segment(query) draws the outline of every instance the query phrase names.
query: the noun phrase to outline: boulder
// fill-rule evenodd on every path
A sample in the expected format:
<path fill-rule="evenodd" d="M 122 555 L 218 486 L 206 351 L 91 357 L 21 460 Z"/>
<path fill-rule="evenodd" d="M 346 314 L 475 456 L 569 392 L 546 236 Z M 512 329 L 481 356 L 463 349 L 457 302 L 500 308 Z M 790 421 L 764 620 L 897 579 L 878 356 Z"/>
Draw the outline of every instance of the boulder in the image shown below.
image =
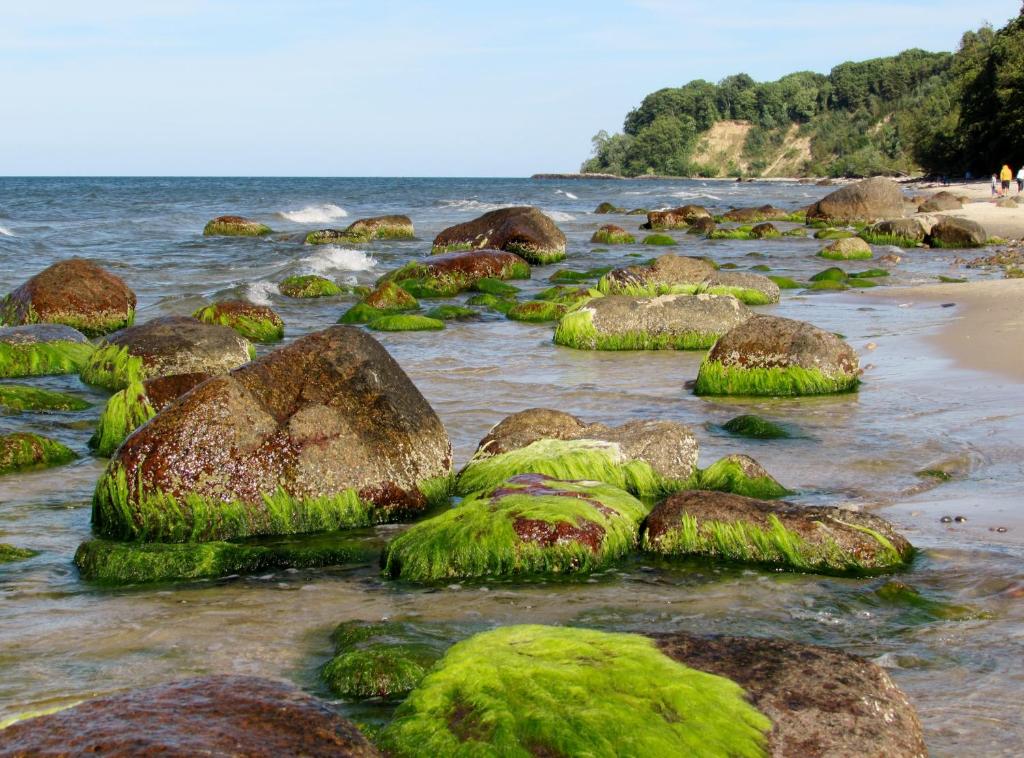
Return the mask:
<path fill-rule="evenodd" d="M 62 324 L 72 327 L 89 337 L 99 336 L 130 325 L 134 320 L 136 297 L 121 278 L 84 259 L 72 258 L 51 265 L 8 294 L 0 304 L 0 323 L 12 326 L 41 323 Z"/>
<path fill-rule="evenodd" d="M 865 659 L 834 649 L 784 640 L 749 637 L 700 637 L 679 633 L 651 635 L 660 650 L 672 659 L 691 668 L 730 679 L 744 689 L 752 705 L 773 722 L 765 747 L 771 757 L 824 756 L 885 756 L 889 758 L 926 758 L 928 753 L 916 711 L 883 668 Z"/>
<path fill-rule="evenodd" d="M 132 382 L 160 376 L 195 373 L 223 374 L 249 361 L 255 353 L 251 343 L 229 327 L 202 323 L 191 317 L 167 315 L 121 331 L 107 338 L 91 357 L 81 373 L 84 382 L 114 390 L 124 389 Z"/>
<path fill-rule="evenodd" d="M 734 208 L 723 214 L 722 218 L 727 221 L 731 221 L 746 224 L 769 220 L 783 220 L 790 216 L 790 212 L 780 208 L 768 204 L 757 207 L 752 207 Z"/>
<path fill-rule="evenodd" d="M 1008 197 L 1003 197 L 996 201 L 995 206 L 1001 208 L 1015 209 L 1018 207 L 1019 197 L 1016 199 Z"/>
<path fill-rule="evenodd" d="M 731 419 L 721 426 L 724 430 L 735 436 L 757 439 L 784 439 L 792 436 L 786 428 L 768 419 L 752 414 L 742 414 Z"/>
<path fill-rule="evenodd" d="M 233 329 L 244 338 L 260 342 L 272 342 L 282 339 L 284 335 L 284 322 L 276 312 L 268 306 L 254 304 L 246 301 L 236 299 L 220 301 L 196 310 L 192 317 L 203 323 L 223 325 Z"/>
<path fill-rule="evenodd" d="M 902 247 L 913 247 L 925 240 L 927 230 L 921 219 L 915 218 L 892 219 L 879 222 L 862 233 L 863 238 L 867 241 L 874 244 L 890 244 Z"/>
<path fill-rule="evenodd" d="M 598 229 L 591 237 L 591 243 L 602 244 L 633 244 L 635 240 L 634 236 L 621 227 L 614 224 L 605 224 Z"/>
<path fill-rule="evenodd" d="M 456 507 L 416 524 L 389 543 L 382 559 L 384 573 L 393 578 L 418 582 L 431 582 L 488 576 L 555 575 L 594 571 L 628 554 L 637 544 L 640 523 L 649 510 L 641 501 L 614 485 L 590 481 L 562 481 L 539 474 L 519 474 L 508 479 L 493 490 L 472 495 Z"/>
<path fill-rule="evenodd" d="M 516 253 L 531 263 L 542 265 L 565 259 L 566 237 L 550 218 L 534 207 L 522 206 L 500 209 L 488 212 L 476 219 L 449 227 L 441 232 L 434 240 L 433 249 L 435 253 L 444 253 L 457 250 L 484 249 L 492 248 Z"/>
<path fill-rule="evenodd" d="M 554 335 L 554 343 L 579 349 L 598 350 L 655 350 L 659 349 L 706 350 L 723 334 L 751 316 L 750 311 L 733 296 L 700 295 L 663 295 L 652 298 L 636 298 L 625 296 L 611 296 L 594 298 L 562 318 Z"/>
<path fill-rule="evenodd" d="M 598 283 L 598 291 L 608 294 L 623 294 L 638 297 L 651 297 L 664 294 L 691 294 L 702 293 L 734 296 L 746 304 L 762 304 L 779 301 L 780 294 L 778 286 L 766 277 L 750 273 L 716 271 L 715 267 L 703 259 L 668 254 L 661 256 L 648 265 L 633 266 L 607 272 Z"/>
<path fill-rule="evenodd" d="M 706 218 L 711 219 L 711 214 L 707 209 L 701 206 L 691 205 L 687 205 L 667 210 L 651 211 L 647 213 L 647 222 L 640 228 L 653 230 L 676 229 L 682 229 L 699 219 Z"/>
<path fill-rule="evenodd" d="M 202 233 L 206 236 L 261 236 L 273 233 L 269 227 L 259 222 L 236 215 L 227 215 L 215 218 L 206 224 Z"/>
<path fill-rule="evenodd" d="M 409 290 L 418 297 L 444 297 L 451 296 L 472 288 L 483 279 L 509 280 L 530 278 L 530 266 L 524 259 L 515 253 L 499 250 L 486 249 L 433 255 L 425 259 L 411 262 L 385 275 L 380 282 L 392 281 Z"/>
<path fill-rule="evenodd" d="M 726 334 L 711 349 L 701 365 L 694 391 L 700 395 L 790 396 L 836 393 L 855 390 L 859 383 L 859 362 L 853 349 L 839 337 L 805 322 L 765 315 L 755 315 Z"/>
<path fill-rule="evenodd" d="M 440 420 L 398 364 L 376 340 L 358 328 L 337 326 L 302 338 L 236 370 L 204 381 L 132 434 L 115 453 L 98 484 L 93 501 L 93 525 L 99 535 L 110 538 L 170 542 L 215 540 L 260 535 L 282 535 L 364 526 L 418 514 L 447 497 L 451 467 L 451 446 Z"/>
<path fill-rule="evenodd" d="M 271 756 L 282 755 L 370 757 L 380 755 L 355 726 L 325 702 L 308 695 L 289 684 L 247 676 L 212 676 L 184 680 L 87 700 L 68 709 L 18 722 L 4 730 L 0 754 L 7 756 L 51 755 L 186 756 Z"/>
<path fill-rule="evenodd" d="M 77 458 L 76 454 L 60 442 L 33 433 L 15 432 L 16 433 L 0 434 L 0 475 L 36 468 L 45 468 L 65 464 Z"/>
<path fill-rule="evenodd" d="M 309 298 L 335 296 L 341 294 L 345 291 L 331 280 L 317 275 L 294 275 L 285 278 L 278 286 L 279 292 L 287 297 L 296 298 Z"/>
<path fill-rule="evenodd" d="M 730 295 L 749 305 L 762 305 L 780 302 L 780 286 L 767 276 L 753 273 L 734 271 L 715 271 L 703 280 L 698 292 L 716 295 Z"/>
<path fill-rule="evenodd" d="M 596 214 L 604 214 L 625 213 L 625 209 L 619 207 L 609 202 L 605 201 L 598 205 L 594 212 Z"/>
<path fill-rule="evenodd" d="M 971 248 L 984 246 L 988 241 L 989 235 L 983 226 L 975 221 L 953 216 L 942 216 L 932 228 L 927 238 L 927 242 L 931 247 L 942 248 Z"/>
<path fill-rule="evenodd" d="M 373 239 L 411 239 L 415 237 L 413 224 L 409 217 L 404 215 L 387 215 L 356 220 L 344 230 L 330 229 L 317 230 L 309 233 L 305 239 L 306 243 L 313 244 L 355 243 L 367 242 Z"/>
<path fill-rule="evenodd" d="M 820 251 L 817 256 L 833 260 L 856 260 L 869 259 L 874 255 L 870 246 L 865 240 L 858 237 L 837 239 Z"/>
<path fill-rule="evenodd" d="M 771 501 L 724 492 L 689 490 L 672 495 L 653 510 L 644 525 L 642 544 L 644 550 L 661 554 L 680 556 L 704 556 L 709 558 L 823 573 L 868 573 L 902 568 L 913 555 L 913 547 L 890 523 L 873 514 L 825 506 L 803 506 L 781 501 Z"/>
<path fill-rule="evenodd" d="M 807 213 L 807 221 L 873 222 L 878 220 L 903 216 L 903 195 L 898 185 L 890 179 L 882 177 L 875 177 L 842 187 L 811 206 Z"/>
<path fill-rule="evenodd" d="M 940 191 L 918 205 L 918 211 L 924 213 L 931 213 L 961 209 L 963 204 L 958 197 L 947 191 Z"/>
<path fill-rule="evenodd" d="M 79 373 L 95 349 L 84 334 L 68 326 L 56 324 L 32 324 L 12 327 L 0 327 L 0 378 Z"/>
<path fill-rule="evenodd" d="M 372 291 L 365 296 L 361 302 L 348 309 L 339 319 L 339 323 L 345 324 L 368 323 L 385 316 L 390 316 L 419 309 L 419 303 L 413 295 L 393 281 L 383 281 Z"/>
<path fill-rule="evenodd" d="M 709 235 L 718 228 L 713 218 L 709 217 L 701 217 L 693 220 L 690 225 L 686 233 L 697 235 Z"/>
<path fill-rule="evenodd" d="M 755 225 L 750 231 L 751 237 L 755 239 L 763 239 L 781 236 L 781 233 L 775 225 L 769 222 L 765 222 Z"/>

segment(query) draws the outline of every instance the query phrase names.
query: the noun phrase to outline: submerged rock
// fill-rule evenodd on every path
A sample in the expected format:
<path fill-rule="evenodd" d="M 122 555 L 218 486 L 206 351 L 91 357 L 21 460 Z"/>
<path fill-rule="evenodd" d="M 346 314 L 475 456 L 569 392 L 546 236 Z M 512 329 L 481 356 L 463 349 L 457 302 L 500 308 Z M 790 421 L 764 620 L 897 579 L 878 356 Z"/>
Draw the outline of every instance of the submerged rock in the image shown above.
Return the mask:
<path fill-rule="evenodd" d="M 24 548 L 20 548 L 6 543 L 0 543 L 0 564 L 9 563 L 30 558 L 38 554 L 36 551 Z"/>
<path fill-rule="evenodd" d="M 0 383 L 0 407 L 16 412 L 27 411 L 79 411 L 91 407 L 91 403 L 76 395 L 31 386 L 5 383 Z"/>
<path fill-rule="evenodd" d="M 428 316 L 415 314 L 391 314 L 377 317 L 369 321 L 367 325 L 370 330 L 391 332 L 406 331 L 438 331 L 446 328 L 443 320 L 433 318 Z"/>
<path fill-rule="evenodd" d="M 289 684 L 247 676 L 212 676 L 169 683 L 88 700 L 71 708 L 19 722 L 3 730 L 2 754 L 14 756 L 43 755 L 159 755 L 163 756 L 230 755 L 267 756 L 293 755 L 368 758 L 380 755 L 355 726 L 326 703 L 308 695 Z"/>
<path fill-rule="evenodd" d="M 554 343 L 579 349 L 606 350 L 708 349 L 722 335 L 749 317 L 751 312 L 733 296 L 700 295 L 663 295 L 652 298 L 613 296 L 594 298 L 561 319 L 554 335 Z"/>
<path fill-rule="evenodd" d="M 271 229 L 263 223 L 235 215 L 227 215 L 215 218 L 206 224 L 203 231 L 204 236 L 262 236 L 272 233 Z"/>
<path fill-rule="evenodd" d="M 807 221 L 846 222 L 872 222 L 884 219 L 896 218 L 904 216 L 903 195 L 899 187 L 893 180 L 883 177 L 873 177 L 838 189 L 811 206 L 807 212 Z"/>
<path fill-rule="evenodd" d="M 904 566 L 913 555 L 913 547 L 889 522 L 872 514 L 822 506 L 801 506 L 782 501 L 771 501 L 722 492 L 687 490 L 672 495 L 653 510 L 644 525 L 641 545 L 646 551 L 675 556 L 696 556 L 820 573 L 857 573 L 895 570 Z"/>
<path fill-rule="evenodd" d="M 55 440 L 31 433 L 16 432 L 7 434 L 0 434 L 0 475 L 29 469 L 53 467 L 67 463 L 77 458 L 76 454 L 66 446 Z"/>
<path fill-rule="evenodd" d="M 79 373 L 95 349 L 84 334 L 68 326 L 55 324 L 32 324 L 12 327 L 0 327 L 0 378 Z"/>
<path fill-rule="evenodd" d="M 567 313 L 567 306 L 561 303 L 545 300 L 534 300 L 513 305 L 506 313 L 506 317 L 511 320 L 534 323 L 554 322 L 559 320 Z"/>
<path fill-rule="evenodd" d="M 396 283 L 420 297 L 440 297 L 451 296 L 473 288 L 484 280 L 530 279 L 530 268 L 526 260 L 514 253 L 500 250 L 474 250 L 435 255 L 423 260 L 412 262 L 382 277 L 381 282 L 389 281 Z M 492 290 L 491 294 L 503 294 Z"/>
<path fill-rule="evenodd" d="M 306 243 L 311 244 L 354 243 L 367 242 L 373 239 L 413 239 L 415 235 L 412 220 L 406 215 L 386 215 L 382 216 L 356 220 L 344 230 L 330 229 L 324 229 L 311 232 L 305 238 Z"/>
<path fill-rule="evenodd" d="M 134 320 L 136 297 L 121 278 L 109 272 L 92 262 L 79 258 L 72 258 L 51 265 L 8 294 L 0 304 L 0 323 L 11 326 L 41 323 L 62 324 L 72 327 L 88 337 L 99 336 L 130 325 Z"/>
<path fill-rule="evenodd" d="M 777 439 L 788 438 L 792 436 L 785 428 L 769 420 L 756 415 L 746 414 L 732 418 L 723 425 L 723 429 L 736 436 L 758 439 Z"/>
<path fill-rule="evenodd" d="M 795 396 L 845 392 L 855 390 L 859 383 L 859 361 L 853 349 L 836 335 L 807 323 L 773 316 L 755 315 L 720 338 L 702 362 L 695 387 L 697 395 Z"/>
<path fill-rule="evenodd" d="M 223 300 L 199 309 L 192 314 L 195 319 L 203 323 L 222 325 L 233 329 L 247 339 L 260 342 L 272 342 L 282 339 L 284 335 L 284 322 L 276 312 L 268 306 L 258 305 L 242 300 Z"/>
<path fill-rule="evenodd" d="M 602 214 L 625 213 L 625 209 L 619 207 L 609 202 L 605 201 L 605 202 L 600 203 L 594 211 L 595 214 Z"/>
<path fill-rule="evenodd" d="M 476 219 L 447 228 L 436 237 L 433 244 L 434 252 L 444 253 L 456 250 L 483 249 L 491 248 L 516 253 L 531 263 L 542 265 L 565 259 L 566 240 L 564 235 L 550 218 L 534 207 L 521 206 L 500 209 L 488 212 Z"/>
<path fill-rule="evenodd" d="M 304 298 L 327 297 L 341 294 L 345 291 L 331 280 L 317 275 L 296 275 L 285 278 L 277 287 L 283 296 L 294 298 Z"/>
<path fill-rule="evenodd" d="M 123 442 L 98 483 L 93 502 L 93 525 L 99 535 L 112 538 L 169 542 L 217 540 L 257 535 L 278 535 L 348 528 L 398 519 L 422 512 L 430 503 L 447 498 L 452 449 L 440 420 L 394 359 L 366 331 L 338 326 L 301 338 L 233 372 L 207 380 L 161 412 Z"/>
<path fill-rule="evenodd" d="M 605 224 L 598 229 L 591 237 L 591 243 L 604 244 L 632 244 L 636 242 L 634 236 L 621 227 L 614 224 Z"/>
<path fill-rule="evenodd" d="M 988 233 L 979 223 L 968 219 L 952 216 L 943 216 L 931 229 L 927 237 L 927 241 L 930 246 L 940 248 L 971 248 L 984 246 L 988 240 Z"/>
<path fill-rule="evenodd" d="M 132 383 L 155 377 L 195 373 L 222 374 L 249 361 L 254 354 L 252 344 L 229 327 L 202 323 L 191 317 L 179 316 L 168 316 L 154 319 L 141 325 L 125 329 L 107 338 L 91 357 L 81 373 L 84 382 L 114 390 L 124 389 Z"/>
<path fill-rule="evenodd" d="M 855 237 L 837 239 L 818 253 L 819 257 L 835 260 L 870 259 L 873 253 L 869 244 L 861 238 Z"/>

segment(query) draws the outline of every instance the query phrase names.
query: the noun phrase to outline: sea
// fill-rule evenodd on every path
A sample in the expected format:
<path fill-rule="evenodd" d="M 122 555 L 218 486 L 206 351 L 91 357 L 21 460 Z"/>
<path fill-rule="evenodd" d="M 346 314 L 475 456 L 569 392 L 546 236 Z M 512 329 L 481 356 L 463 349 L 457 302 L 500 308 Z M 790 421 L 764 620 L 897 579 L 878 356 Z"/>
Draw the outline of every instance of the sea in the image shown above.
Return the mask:
<path fill-rule="evenodd" d="M 510 413 L 545 406 L 611 425 L 645 417 L 688 423 L 699 439 L 701 467 L 730 452 L 751 454 L 804 503 L 840 505 L 874 511 L 896 523 L 921 552 L 897 577 L 837 578 L 693 561 L 664 561 L 638 556 L 595 574 L 560 580 L 487 580 L 424 588 L 385 580 L 376 565 L 281 572 L 168 585 L 108 588 L 82 581 L 72 563 L 75 548 L 90 537 L 90 499 L 106 461 L 92 456 L 86 444 L 107 395 L 72 376 L 33 379 L 38 386 L 76 392 L 95 404 L 85 413 L 0 413 L 0 432 L 29 430 L 57 438 L 81 454 L 70 466 L 0 477 L 0 541 L 40 551 L 33 559 L 0 565 L 0 721 L 113 692 L 195 675 L 236 672 L 285 679 L 329 699 L 317 672 L 332 652 L 328 634 L 340 621 L 393 619 L 443 623 L 458 637 L 506 623 L 545 623 L 639 632 L 684 632 L 778 637 L 829 646 L 867 657 L 885 668 L 916 706 L 932 755 L 1017 755 L 1024 742 L 1024 535 L 1020 535 L 1024 386 L 959 366 L 927 339 L 961 314 L 956 301 L 923 305 L 876 293 L 940 278 L 997 278 L 1002 272 L 962 267 L 963 260 L 985 252 L 875 248 L 875 256 L 900 255 L 881 288 L 840 292 L 784 291 L 781 303 L 758 310 L 808 321 L 844 336 L 861 356 L 865 382 L 855 395 L 796 399 L 697 398 L 688 387 L 703 357 L 697 352 L 589 352 L 554 346 L 551 325 L 517 323 L 492 313 L 433 332 L 376 334 L 439 413 L 455 446 L 456 466 L 466 462 L 488 429 Z M 642 216 L 593 214 L 605 200 L 625 209 L 701 204 L 715 213 L 739 206 L 803 207 L 831 189 L 793 182 L 374 178 L 0 178 L 0 295 L 57 260 L 82 255 L 120 275 L 138 295 L 137 323 L 168 314 L 188 314 L 214 299 L 241 298 L 272 306 L 286 322 L 286 341 L 328 327 L 354 302 L 354 295 L 299 301 L 280 296 L 276 284 L 291 274 L 316 273 L 346 284 L 365 284 L 429 252 L 432 238 L 445 227 L 507 205 L 532 205 L 544 210 L 568 236 L 568 258 L 555 265 L 534 267 L 531 280 L 517 283 L 526 299 L 547 286 L 556 270 L 631 265 L 668 251 L 704 256 L 741 271 L 767 266 L 771 273 L 802 280 L 832 264 L 814 255 L 824 244 L 812 238 L 715 242 L 676 231 L 673 249 L 640 245 Z M 306 246 L 305 232 L 396 212 L 411 216 L 417 239 L 341 246 Z M 733 438 L 720 425 L 739 413 L 758 413 L 796 430 L 792 439 L 764 441 Z M 262 238 L 204 238 L 204 223 L 225 213 L 264 221 L 275 233 Z M 895 578 L 954 614 L 886 602 L 875 590 Z M 607 247 L 588 241 L 602 223 L 616 223 L 637 234 L 637 244 Z M 337 702 L 338 708 L 367 724 L 387 719 L 389 705 Z M 405 527 L 391 525 L 368 531 L 367 539 L 387 540 Z M 852 271 L 879 266 L 877 260 L 840 264 Z M 923 477 L 918 472 L 937 467 L 949 477 Z"/>

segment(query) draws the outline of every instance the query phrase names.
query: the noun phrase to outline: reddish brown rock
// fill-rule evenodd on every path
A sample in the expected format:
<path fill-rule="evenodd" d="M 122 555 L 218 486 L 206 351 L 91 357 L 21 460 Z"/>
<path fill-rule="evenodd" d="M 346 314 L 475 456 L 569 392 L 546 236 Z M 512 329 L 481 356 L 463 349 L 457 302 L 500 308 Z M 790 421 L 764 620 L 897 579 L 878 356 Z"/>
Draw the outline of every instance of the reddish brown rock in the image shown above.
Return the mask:
<path fill-rule="evenodd" d="M 958 197 L 947 191 L 940 191 L 925 200 L 918 205 L 918 211 L 925 213 L 932 213 L 953 210 L 958 210 L 962 208 L 963 204 Z"/>
<path fill-rule="evenodd" d="M 566 238 L 552 220 L 536 208 L 528 206 L 501 208 L 487 213 L 476 219 L 447 228 L 436 237 L 433 244 L 434 250 L 441 253 L 462 249 L 496 249 L 517 253 L 531 263 L 544 264 L 565 258 Z"/>
<path fill-rule="evenodd" d="M 672 209 L 647 212 L 647 222 L 640 228 L 656 230 L 684 228 L 699 219 L 706 218 L 711 219 L 711 214 L 707 209 L 701 206 L 691 205 L 685 205 Z"/>

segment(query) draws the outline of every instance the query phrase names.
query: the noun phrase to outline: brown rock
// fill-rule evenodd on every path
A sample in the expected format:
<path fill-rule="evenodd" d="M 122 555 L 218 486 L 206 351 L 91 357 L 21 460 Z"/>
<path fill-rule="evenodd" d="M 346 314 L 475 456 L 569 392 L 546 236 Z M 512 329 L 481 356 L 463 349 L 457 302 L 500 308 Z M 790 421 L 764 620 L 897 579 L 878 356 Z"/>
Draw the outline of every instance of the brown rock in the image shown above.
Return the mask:
<path fill-rule="evenodd" d="M 826 373 L 834 371 L 852 375 L 859 371 L 859 361 L 852 348 L 838 337 L 808 323 L 779 317 L 758 314 L 732 330 L 718 342 L 708 355 L 708 360 L 721 361 L 724 365 L 751 368 L 765 368 L 799 366 L 805 368 L 816 368 Z"/>
<path fill-rule="evenodd" d="M 893 219 L 881 221 L 870 228 L 870 232 L 874 234 L 894 236 L 923 243 L 927 231 L 921 219 L 915 218 Z"/>
<path fill-rule="evenodd" d="M 566 246 L 565 236 L 552 220 L 536 208 L 527 206 L 505 208 L 489 212 L 474 220 L 452 226 L 442 231 L 435 239 L 433 244 L 435 251 L 444 252 L 463 247 L 482 249 L 490 248 L 516 253 L 532 263 L 544 264 L 564 257 Z"/>
<path fill-rule="evenodd" d="M 349 225 L 343 232 L 344 236 L 353 237 L 366 237 L 370 238 L 383 236 L 414 237 L 414 228 L 411 219 L 405 215 L 385 215 L 383 216 L 360 219 Z"/>
<path fill-rule="evenodd" d="M 930 213 L 961 209 L 963 204 L 958 197 L 947 191 L 940 191 L 918 205 L 919 212 Z"/>
<path fill-rule="evenodd" d="M 898 185 L 891 180 L 883 177 L 874 177 L 841 188 L 830 194 L 810 207 L 807 214 L 807 221 L 821 220 L 831 222 L 873 222 L 881 219 L 903 217 L 903 195 Z"/>
<path fill-rule="evenodd" d="M 705 235 L 709 234 L 718 227 L 712 217 L 703 217 L 701 218 L 697 218 L 692 221 L 688 230 L 688 234 L 701 234 Z"/>
<path fill-rule="evenodd" d="M 977 222 L 968 219 L 952 216 L 942 216 L 932 228 L 926 240 L 931 247 L 954 248 L 970 248 L 983 246 L 987 243 L 989 235 L 985 229 Z"/>
<path fill-rule="evenodd" d="M 649 229 L 678 229 L 683 228 L 701 218 L 712 218 L 710 213 L 705 207 L 694 205 L 686 205 L 668 210 L 652 211 L 647 213 L 647 222 L 640 228 Z"/>
<path fill-rule="evenodd" d="M 406 265 L 382 277 L 381 281 L 400 281 L 404 279 L 419 279 L 428 278 L 448 280 L 458 283 L 461 290 L 467 288 L 481 279 L 486 278 L 509 279 L 529 276 L 529 264 L 517 254 L 500 250 L 486 249 L 433 255 Z"/>
<path fill-rule="evenodd" d="M 213 375 L 207 373 L 197 372 L 192 373 L 163 376 L 145 380 L 143 384 L 144 392 L 151 406 L 158 412 L 164 409 L 174 401 Z"/>
<path fill-rule="evenodd" d="M 604 277 L 604 281 L 609 285 L 611 292 L 620 291 L 629 286 L 647 286 L 653 284 L 671 285 L 676 284 L 698 283 L 716 272 L 714 266 L 702 259 L 669 254 L 658 257 L 651 265 L 632 266 L 613 270 Z"/>

